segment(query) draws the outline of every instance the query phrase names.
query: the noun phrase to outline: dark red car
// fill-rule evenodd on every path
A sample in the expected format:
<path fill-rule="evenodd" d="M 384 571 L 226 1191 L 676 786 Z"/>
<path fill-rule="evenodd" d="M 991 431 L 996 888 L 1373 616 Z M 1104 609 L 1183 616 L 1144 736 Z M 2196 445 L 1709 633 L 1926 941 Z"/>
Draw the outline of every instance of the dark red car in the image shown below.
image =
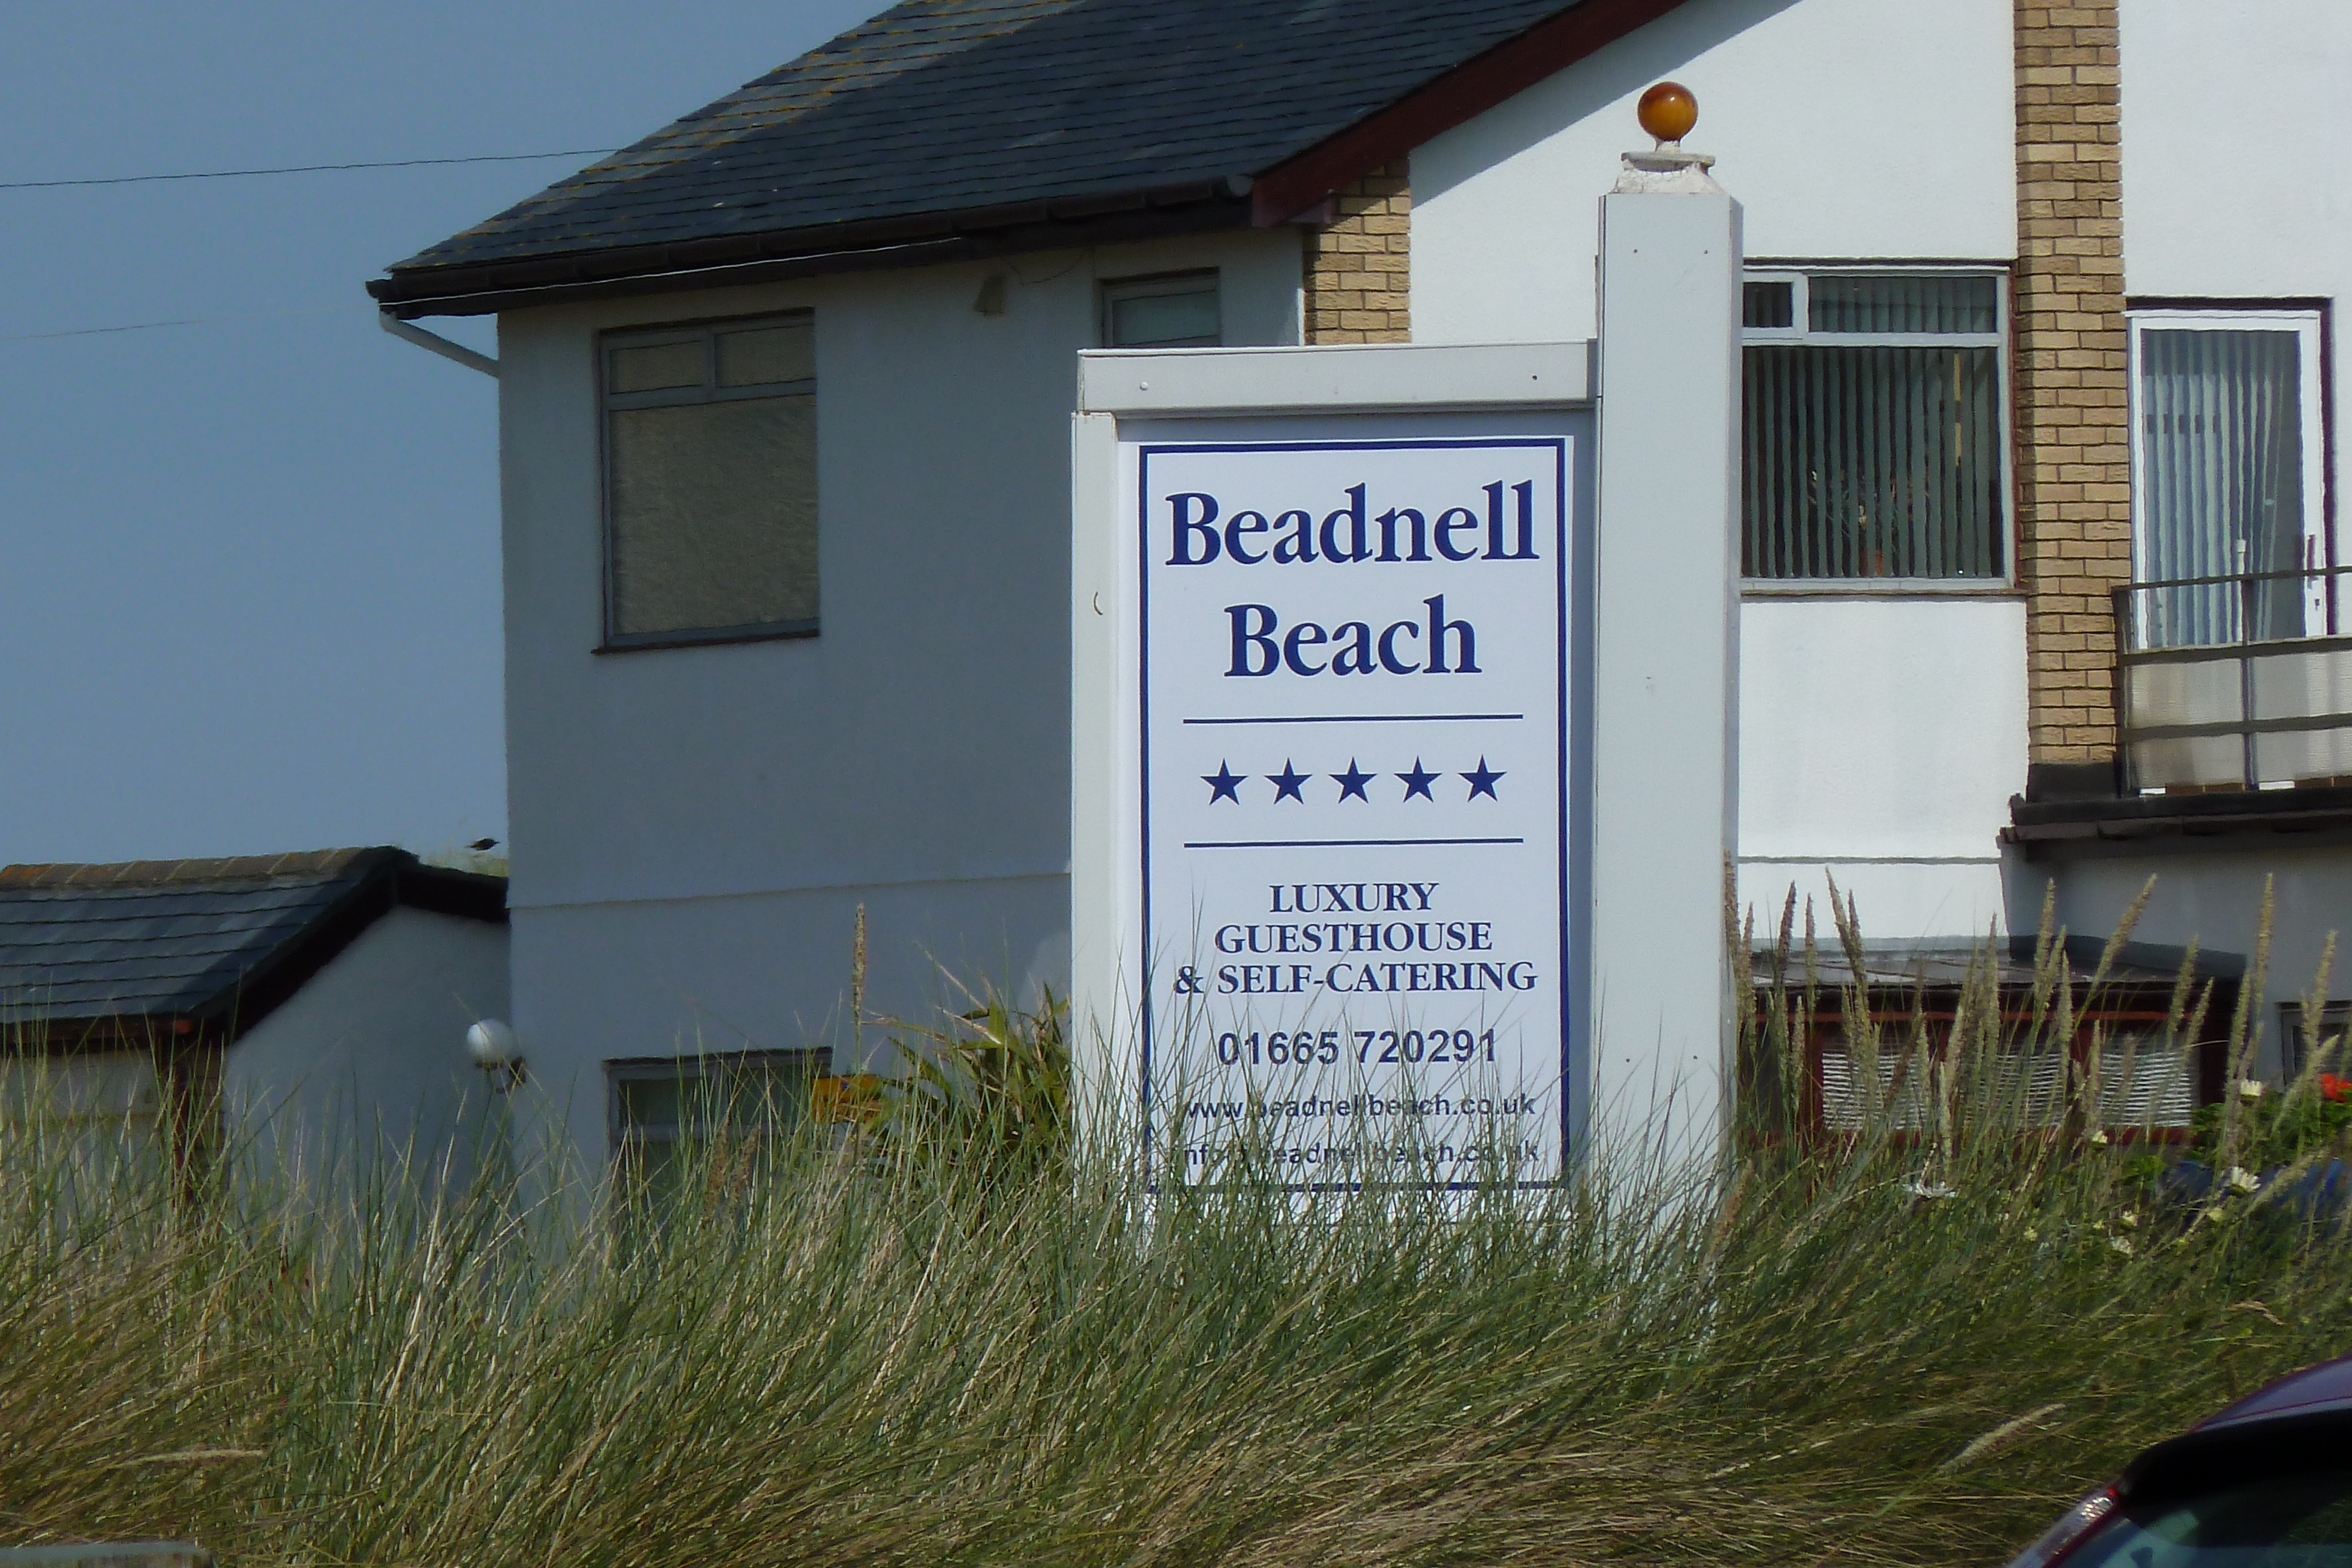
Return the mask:
<path fill-rule="evenodd" d="M 2083 1500 L 2010 1565 L 2014 1568 L 2352 1568 L 2352 1356 L 2298 1371 L 2231 1405 L 2187 1432 L 2143 1450 L 2111 1485 Z"/>

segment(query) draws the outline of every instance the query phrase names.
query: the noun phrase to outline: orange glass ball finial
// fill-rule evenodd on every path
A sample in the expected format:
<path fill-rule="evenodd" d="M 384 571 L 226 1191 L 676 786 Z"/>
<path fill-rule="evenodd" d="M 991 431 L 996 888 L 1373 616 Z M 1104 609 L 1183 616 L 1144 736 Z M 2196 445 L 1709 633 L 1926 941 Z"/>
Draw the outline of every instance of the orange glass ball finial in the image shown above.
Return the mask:
<path fill-rule="evenodd" d="M 1667 79 L 1647 89 L 1637 102 L 1637 117 L 1642 129 L 1662 144 L 1676 143 L 1694 128 L 1698 115 L 1696 96 L 1681 84 Z"/>

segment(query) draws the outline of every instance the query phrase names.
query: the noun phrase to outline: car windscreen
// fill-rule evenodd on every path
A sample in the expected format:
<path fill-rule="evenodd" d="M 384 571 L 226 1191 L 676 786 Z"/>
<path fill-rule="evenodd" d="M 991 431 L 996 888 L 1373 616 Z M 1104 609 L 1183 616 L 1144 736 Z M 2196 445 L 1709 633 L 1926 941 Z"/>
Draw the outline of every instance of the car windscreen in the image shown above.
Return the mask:
<path fill-rule="evenodd" d="M 2066 1568 L 2352 1568 L 2352 1469 L 2309 1469 L 2251 1478 L 2214 1490 L 2136 1500 L 2121 1509 L 2066 1564 Z"/>

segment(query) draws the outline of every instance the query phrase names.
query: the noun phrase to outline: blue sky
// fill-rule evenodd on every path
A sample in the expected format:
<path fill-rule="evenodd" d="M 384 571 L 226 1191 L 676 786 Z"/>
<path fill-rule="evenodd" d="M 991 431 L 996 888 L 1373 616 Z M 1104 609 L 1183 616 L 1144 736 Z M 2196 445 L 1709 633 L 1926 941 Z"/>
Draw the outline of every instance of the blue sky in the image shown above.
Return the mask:
<path fill-rule="evenodd" d="M 585 159 L 0 193 L 0 862 L 166 858 L 394 842 L 427 852 L 505 834 L 494 382 L 382 333 L 361 287 L 386 265 L 537 190 Z M 22 0 L 0 9 L 0 183 L 605 147 L 635 139 L 881 8 L 879 0 L 713 0 L 661 7 L 583 0 L 371 6 L 220 0 L 205 6 Z M 487 323 L 425 323 L 490 350 Z M 198 325 L 89 330 L 193 319 Z"/>

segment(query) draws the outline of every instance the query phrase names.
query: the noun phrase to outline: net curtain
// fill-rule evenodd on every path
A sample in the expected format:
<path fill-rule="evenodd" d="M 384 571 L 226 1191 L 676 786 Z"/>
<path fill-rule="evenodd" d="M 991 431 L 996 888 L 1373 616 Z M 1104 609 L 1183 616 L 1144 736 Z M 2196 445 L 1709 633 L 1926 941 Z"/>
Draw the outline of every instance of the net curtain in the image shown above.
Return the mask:
<path fill-rule="evenodd" d="M 2149 581 L 2297 570 L 2305 566 L 2300 342 L 2292 330 L 2142 329 L 2139 340 L 2139 400 L 2142 439 L 2140 578 Z M 2269 582 L 2206 584 L 2158 590 L 2141 596 L 2143 646 L 2184 646 L 2299 636 L 2305 632 L 2304 583 L 2290 578 Z"/>

